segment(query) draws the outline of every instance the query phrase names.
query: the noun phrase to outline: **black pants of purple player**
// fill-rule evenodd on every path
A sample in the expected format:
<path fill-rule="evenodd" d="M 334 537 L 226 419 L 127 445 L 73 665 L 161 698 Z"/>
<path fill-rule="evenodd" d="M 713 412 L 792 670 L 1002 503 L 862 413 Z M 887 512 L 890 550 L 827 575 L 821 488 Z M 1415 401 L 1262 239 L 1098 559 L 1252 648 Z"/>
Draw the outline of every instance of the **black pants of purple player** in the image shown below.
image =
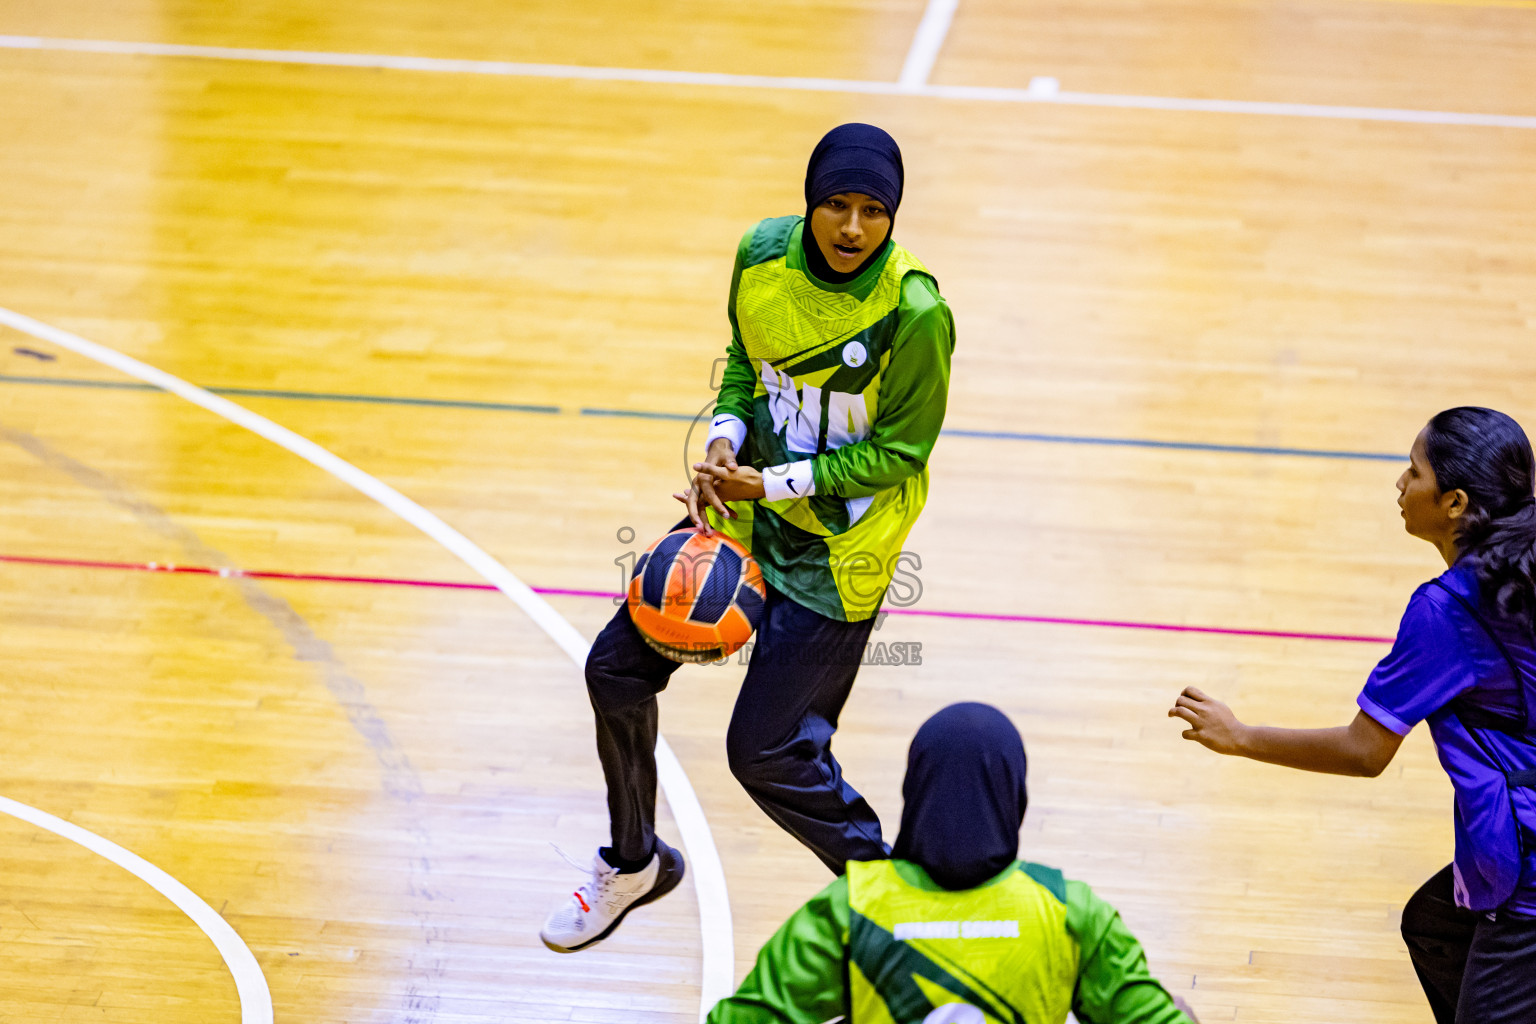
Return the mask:
<path fill-rule="evenodd" d="M 1448 866 L 1429 879 L 1409 900 L 1403 911 L 1402 932 L 1414 966 L 1438 1024 L 1528 1024 L 1536 1020 L 1536 919 L 1500 911 L 1491 916 L 1455 906 L 1452 868 Z"/>
<path fill-rule="evenodd" d="M 874 621 L 845 622 L 828 618 L 796 602 L 769 586 L 762 616 L 727 733 L 726 752 L 730 770 L 764 812 L 819 857 L 835 873 L 843 873 L 845 861 L 888 857 L 879 820 L 867 803 L 845 780 L 829 746 L 862 658 Z M 614 860 L 634 864 L 646 861 L 653 851 L 657 778 L 654 751 L 658 730 L 658 696 L 680 665 L 650 649 L 622 605 L 594 642 L 586 664 L 586 681 L 596 721 L 597 746 L 607 785 Z M 702 672 L 726 671 L 704 665 Z"/>

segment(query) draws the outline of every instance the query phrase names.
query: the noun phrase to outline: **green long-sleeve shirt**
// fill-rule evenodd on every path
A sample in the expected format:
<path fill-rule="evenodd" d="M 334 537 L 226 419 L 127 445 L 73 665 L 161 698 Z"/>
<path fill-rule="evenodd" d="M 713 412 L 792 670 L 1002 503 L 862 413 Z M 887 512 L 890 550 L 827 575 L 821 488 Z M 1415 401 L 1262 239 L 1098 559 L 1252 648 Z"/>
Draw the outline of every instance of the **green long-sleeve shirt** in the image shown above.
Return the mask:
<path fill-rule="evenodd" d="M 829 617 L 851 621 L 872 617 L 899 564 L 901 547 L 927 496 L 927 463 L 944 420 L 954 333 L 952 316 L 931 275 L 909 252 L 894 243 L 853 282 L 831 286 L 809 274 L 801 247 L 802 217 L 765 220 L 746 234 L 738 248 L 728 308 L 732 334 L 714 419 L 734 418 L 742 425 L 738 460 L 762 470 L 768 496 L 758 501 L 733 503 L 739 519 L 711 523 L 750 547 L 769 582 L 801 603 Z"/>
<path fill-rule="evenodd" d="M 854 1024 L 919 1024 L 936 1006 L 965 1001 L 964 991 L 994 1020 L 1035 1024 L 1059 1024 L 1069 1007 L 1082 1024 L 1191 1024 L 1148 969 L 1144 952 L 1115 909 L 1082 883 L 1063 879 L 1055 870 L 1022 862 L 976 889 L 951 894 L 937 887 L 917 866 L 902 861 L 849 866 L 868 878 L 862 894 L 851 894 L 849 876 L 840 877 L 796 912 L 761 949 L 754 968 L 735 994 L 714 1006 L 707 1024 L 824 1024 L 842 1016 Z M 910 983 L 916 976 L 930 981 L 922 987 Z"/>

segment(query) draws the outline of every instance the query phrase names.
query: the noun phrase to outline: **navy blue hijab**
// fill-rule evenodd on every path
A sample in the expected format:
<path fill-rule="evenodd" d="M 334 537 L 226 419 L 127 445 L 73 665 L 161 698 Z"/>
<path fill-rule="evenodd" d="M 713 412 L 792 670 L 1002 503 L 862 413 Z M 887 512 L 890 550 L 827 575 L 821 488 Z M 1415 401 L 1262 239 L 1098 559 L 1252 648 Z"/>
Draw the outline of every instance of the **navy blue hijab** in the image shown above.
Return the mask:
<path fill-rule="evenodd" d="M 992 706 L 979 703 L 961 703 L 948 706 L 931 717 L 919 730 L 911 744 L 903 789 L 904 804 L 899 835 L 891 856 L 917 863 L 941 886 L 950 890 L 969 889 L 999 874 L 1017 859 L 1019 830 L 1027 807 L 1026 758 L 1022 737 L 1006 715 Z"/>
<path fill-rule="evenodd" d="M 875 126 L 859 123 L 847 123 L 832 129 L 818 142 L 809 159 L 805 180 L 806 224 L 802 236 L 802 245 L 809 268 L 814 276 L 829 283 L 841 284 L 852 280 L 882 254 L 890 243 L 890 234 L 880 248 L 869 254 L 854 271 L 839 274 L 828 265 L 810 232 L 809 221 L 811 212 L 829 197 L 842 193 L 858 193 L 868 195 L 882 203 L 891 217 L 892 231 L 904 184 L 904 170 L 899 146 L 889 134 Z"/>

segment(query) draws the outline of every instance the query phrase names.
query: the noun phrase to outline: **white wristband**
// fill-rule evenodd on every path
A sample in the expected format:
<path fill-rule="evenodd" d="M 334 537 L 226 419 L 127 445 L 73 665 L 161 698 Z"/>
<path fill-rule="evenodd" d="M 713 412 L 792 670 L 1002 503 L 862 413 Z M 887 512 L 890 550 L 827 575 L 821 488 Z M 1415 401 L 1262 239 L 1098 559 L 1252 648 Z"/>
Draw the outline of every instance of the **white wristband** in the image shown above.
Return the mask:
<path fill-rule="evenodd" d="M 710 428 L 705 441 L 706 453 L 715 439 L 724 437 L 730 441 L 734 452 L 740 452 L 746 436 L 747 428 L 743 420 L 731 414 L 719 414 L 713 417 Z"/>
<path fill-rule="evenodd" d="M 765 500 L 774 501 L 807 497 L 815 493 L 813 466 L 813 460 L 807 459 L 766 468 L 761 473 L 765 494 Z"/>

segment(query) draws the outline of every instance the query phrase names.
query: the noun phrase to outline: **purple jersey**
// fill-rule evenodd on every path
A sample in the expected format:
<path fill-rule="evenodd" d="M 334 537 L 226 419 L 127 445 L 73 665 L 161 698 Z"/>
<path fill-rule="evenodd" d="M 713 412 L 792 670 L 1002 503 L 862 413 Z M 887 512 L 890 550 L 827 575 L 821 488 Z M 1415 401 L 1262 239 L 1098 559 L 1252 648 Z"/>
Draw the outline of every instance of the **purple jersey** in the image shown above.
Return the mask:
<path fill-rule="evenodd" d="M 1486 613 L 1473 570 L 1460 564 L 1415 591 L 1404 614 L 1393 648 L 1372 672 L 1357 702 L 1363 711 L 1386 728 L 1405 736 L 1419 721 L 1427 721 L 1440 761 L 1455 787 L 1455 890 L 1458 904 L 1480 911 L 1505 907 L 1517 913 L 1536 915 L 1536 788 L 1536 740 L 1528 709 L 1536 681 L 1536 640 L 1529 627 Z M 1524 678 L 1518 677 L 1482 622 L 1494 629 Z"/>

